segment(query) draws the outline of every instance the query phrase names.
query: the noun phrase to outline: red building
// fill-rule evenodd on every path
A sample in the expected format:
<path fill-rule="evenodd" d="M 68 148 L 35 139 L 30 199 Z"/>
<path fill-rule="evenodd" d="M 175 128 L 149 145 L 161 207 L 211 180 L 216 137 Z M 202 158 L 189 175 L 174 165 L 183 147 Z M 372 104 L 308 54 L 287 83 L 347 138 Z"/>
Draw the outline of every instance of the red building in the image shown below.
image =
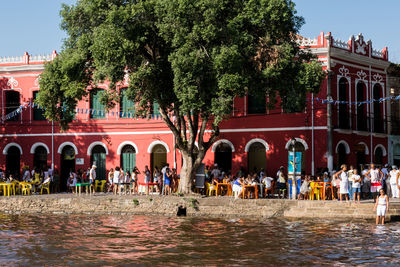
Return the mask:
<path fill-rule="evenodd" d="M 298 39 L 299 44 L 316 55 L 329 73 L 318 95 L 309 95 L 306 109 L 291 114 L 277 104 L 274 109 L 268 109 L 268 96 L 262 99 L 249 95 L 243 98 L 236 97 L 231 118 L 221 124 L 221 134 L 204 159 L 205 164 L 219 163 L 221 167 L 234 173 L 242 167 L 247 170 L 265 168 L 267 173 L 273 177 L 280 165 L 286 166 L 292 137 L 296 140 L 296 151 L 302 152 L 302 169 L 310 174 L 327 167 L 331 170 L 344 162 L 355 165 L 373 162 L 384 163 L 388 160 L 390 124 L 386 118 L 390 116 L 390 103 L 381 99 L 389 96 L 387 82 L 388 52 L 386 47 L 380 51 L 374 50 L 371 41 L 365 41 L 361 34 L 345 42 L 334 39 L 330 34 L 321 33 L 316 39 Z M 105 112 L 99 101 L 100 95 L 107 85 L 91 90 L 90 96 L 79 102 L 74 122 L 68 131 L 61 133 L 58 126 L 44 119 L 39 108 L 26 106 L 33 101 L 39 88 L 38 76 L 43 70 L 43 63 L 57 56 L 55 50 L 50 56 L 30 56 L 27 52 L 23 57 L 9 58 L 0 58 L 1 113 L 5 119 L 1 121 L 0 166 L 11 172 L 18 172 L 23 165 L 36 166 L 51 165 L 65 173 L 71 168 L 86 168 L 95 161 L 100 175 L 105 176 L 105 170 L 118 165 L 130 170 L 136 165 L 142 170 L 145 165 L 159 166 L 166 162 L 180 170 L 182 160 L 179 151 L 175 150 L 173 135 L 156 113 L 158 105 L 154 104 L 154 115 L 151 119 L 136 118 L 134 114 L 135 105 L 124 96 L 125 81 L 118 86 L 123 99 L 111 112 Z M 27 105 L 15 116 L 6 116 L 25 103 Z M 323 99 L 332 99 L 331 104 L 324 103 Z M 383 100 L 370 103 L 373 98 Z"/>

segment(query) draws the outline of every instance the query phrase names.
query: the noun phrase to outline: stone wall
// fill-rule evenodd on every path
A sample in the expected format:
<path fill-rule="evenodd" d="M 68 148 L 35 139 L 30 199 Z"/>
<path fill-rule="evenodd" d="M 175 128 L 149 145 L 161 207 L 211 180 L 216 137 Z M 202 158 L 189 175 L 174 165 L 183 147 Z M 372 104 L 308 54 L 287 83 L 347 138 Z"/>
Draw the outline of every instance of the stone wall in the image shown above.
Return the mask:
<path fill-rule="evenodd" d="M 93 196 L 84 195 L 80 196 L 69 194 L 18 196 L 6 197 L 0 197 L 0 212 L 16 214 L 26 213 L 81 214 L 148 214 L 176 216 L 179 208 L 181 212 L 186 211 L 187 216 L 221 217 L 226 218 L 248 218 L 261 219 L 273 217 L 319 219 L 317 218 L 336 219 L 374 219 L 373 203 L 354 204 L 350 203 L 341 203 L 334 201 L 298 201 L 271 199 L 244 200 L 240 199 L 236 200 L 230 197 L 179 197 L 175 196 L 161 197 L 157 195 L 143 196 L 118 196 L 101 194 Z M 392 206 L 388 219 L 393 215 L 400 216 L 400 206 Z"/>

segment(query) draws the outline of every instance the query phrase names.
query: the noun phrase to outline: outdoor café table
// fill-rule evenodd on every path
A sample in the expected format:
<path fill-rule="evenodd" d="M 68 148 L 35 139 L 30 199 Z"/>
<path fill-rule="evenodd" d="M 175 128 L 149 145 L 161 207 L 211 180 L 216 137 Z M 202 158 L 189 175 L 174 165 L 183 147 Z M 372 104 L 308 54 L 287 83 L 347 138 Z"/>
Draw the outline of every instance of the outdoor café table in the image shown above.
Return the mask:
<path fill-rule="evenodd" d="M 81 190 L 82 186 L 86 186 L 86 195 L 88 192 L 88 186 L 92 185 L 89 183 L 77 183 L 76 186 L 78 188 L 78 192 L 79 196 L 81 194 Z"/>
<path fill-rule="evenodd" d="M 1 182 L 0 185 L 3 189 L 3 195 L 6 196 L 10 196 L 11 187 L 12 185 L 11 183 Z"/>
<path fill-rule="evenodd" d="M 150 187 L 151 185 L 154 189 L 154 185 L 155 186 L 159 185 L 156 183 L 140 183 L 139 181 L 139 186 L 146 186 L 144 187 L 148 186 L 147 187 L 146 195 L 148 195 L 150 191 Z"/>
<path fill-rule="evenodd" d="M 255 198 L 258 199 L 258 186 L 256 185 L 244 185 L 243 188 L 242 195 L 244 200 L 245 196 L 245 193 L 246 189 L 249 190 L 252 188 L 254 189 L 255 194 Z"/>
<path fill-rule="evenodd" d="M 216 188 L 216 195 L 218 196 L 220 191 L 220 193 L 222 193 L 222 189 L 225 188 L 227 189 L 227 194 L 228 196 L 232 195 L 232 191 L 231 184 L 229 183 L 217 183 Z"/>

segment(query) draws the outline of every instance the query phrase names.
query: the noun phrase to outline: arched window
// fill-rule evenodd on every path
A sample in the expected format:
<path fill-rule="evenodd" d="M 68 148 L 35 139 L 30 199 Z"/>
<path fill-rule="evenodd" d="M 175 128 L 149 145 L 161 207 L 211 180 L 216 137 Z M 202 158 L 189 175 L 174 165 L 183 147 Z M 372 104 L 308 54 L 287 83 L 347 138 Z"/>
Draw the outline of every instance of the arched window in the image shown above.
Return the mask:
<path fill-rule="evenodd" d="M 349 123 L 350 119 L 349 114 L 348 104 L 339 104 L 339 127 L 343 129 L 348 129 L 350 124 Z M 338 100 L 341 101 L 348 101 L 348 96 L 347 98 L 348 92 L 348 81 L 346 78 L 342 77 L 339 81 Z"/>
<path fill-rule="evenodd" d="M 382 133 L 384 129 L 383 128 L 383 121 L 382 110 L 383 104 L 378 101 L 382 96 L 381 91 L 382 93 L 382 89 L 380 85 L 381 84 L 375 84 L 373 88 L 373 97 L 375 101 L 373 103 L 373 108 L 374 116 L 373 114 L 374 122 L 374 132 L 377 132 Z"/>
<path fill-rule="evenodd" d="M 90 110 L 91 108 L 90 118 L 96 119 L 100 119 L 105 117 L 105 107 L 100 101 L 101 98 L 104 93 L 104 90 L 102 89 L 92 89 L 90 93 Z"/>
<path fill-rule="evenodd" d="M 265 94 L 259 95 L 253 95 L 249 94 L 247 97 L 248 101 L 248 114 L 265 114 L 266 112 L 266 98 Z"/>
<path fill-rule="evenodd" d="M 254 172 L 259 173 L 261 169 L 265 169 L 266 167 L 266 150 L 265 145 L 259 142 L 256 142 L 250 145 L 248 152 L 248 169 L 249 173 Z"/>
<path fill-rule="evenodd" d="M 339 169 L 342 164 L 347 164 L 347 157 L 346 146 L 342 143 L 340 143 L 337 148 L 337 169 Z"/>
<path fill-rule="evenodd" d="M 232 164 L 232 149 L 230 145 L 226 143 L 220 143 L 215 149 L 215 155 L 214 161 L 223 171 L 227 172 L 231 172 Z"/>
<path fill-rule="evenodd" d="M 20 165 L 20 161 L 21 153 L 18 147 L 16 146 L 12 146 L 8 148 L 6 159 L 6 172 L 13 175 L 13 178 L 16 179 L 20 178 L 20 169 L 21 171 Z"/>
<path fill-rule="evenodd" d="M 20 105 L 20 95 L 18 91 L 8 90 L 6 91 L 5 92 L 5 98 L 6 102 L 5 105 L 5 109 L 6 115 L 16 110 Z M 8 119 L 8 121 L 18 121 L 20 117 L 19 118 L 19 114 Z"/>
<path fill-rule="evenodd" d="M 37 146 L 34 152 L 34 168 L 38 168 L 42 170 L 44 170 L 47 166 L 47 152 L 46 148 L 42 146 Z"/>
<path fill-rule="evenodd" d="M 360 131 L 367 131 L 367 123 L 368 119 L 366 115 L 366 112 L 367 104 L 358 104 L 356 110 L 357 108 L 357 130 Z M 362 82 L 358 82 L 357 85 L 357 103 L 362 102 L 366 100 L 366 87 L 364 83 Z"/>
<path fill-rule="evenodd" d="M 375 163 L 379 165 L 382 165 L 383 161 L 383 151 L 381 147 L 377 147 L 375 150 Z"/>
<path fill-rule="evenodd" d="M 361 144 L 357 144 L 355 148 L 357 159 L 357 169 L 361 171 L 366 163 L 366 149 L 365 145 L 360 143 Z"/>
<path fill-rule="evenodd" d="M 128 89 L 124 88 L 120 90 L 120 117 L 123 118 L 133 118 L 135 113 L 135 102 L 129 99 L 127 95 L 127 90 Z"/>
<path fill-rule="evenodd" d="M 99 180 L 106 179 L 106 152 L 105 148 L 101 145 L 95 145 L 92 150 L 91 153 L 91 162 L 96 165 L 96 180 Z"/>
<path fill-rule="evenodd" d="M 127 171 L 132 172 L 134 167 L 136 166 L 136 153 L 135 148 L 131 145 L 125 145 L 122 149 L 120 158 L 121 162 L 121 168 L 125 171 Z"/>
<path fill-rule="evenodd" d="M 151 151 L 151 165 L 152 173 L 154 173 L 154 168 L 157 167 L 161 172 L 161 170 L 165 165 L 167 162 L 167 151 L 165 147 L 161 144 L 158 144 L 154 146 Z"/>

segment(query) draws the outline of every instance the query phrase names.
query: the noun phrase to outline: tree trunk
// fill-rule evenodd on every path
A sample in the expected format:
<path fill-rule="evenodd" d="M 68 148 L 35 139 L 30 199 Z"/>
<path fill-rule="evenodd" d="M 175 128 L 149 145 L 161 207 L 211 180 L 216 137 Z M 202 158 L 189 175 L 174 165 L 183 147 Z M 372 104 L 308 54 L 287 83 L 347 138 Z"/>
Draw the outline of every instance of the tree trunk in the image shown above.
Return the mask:
<path fill-rule="evenodd" d="M 193 163 L 193 156 L 190 155 L 182 151 L 183 164 L 180 175 L 180 181 L 178 191 L 179 193 L 188 194 L 192 192 L 192 185 L 195 178 L 196 173 L 198 166 L 196 168 L 196 165 L 198 165 Z"/>

